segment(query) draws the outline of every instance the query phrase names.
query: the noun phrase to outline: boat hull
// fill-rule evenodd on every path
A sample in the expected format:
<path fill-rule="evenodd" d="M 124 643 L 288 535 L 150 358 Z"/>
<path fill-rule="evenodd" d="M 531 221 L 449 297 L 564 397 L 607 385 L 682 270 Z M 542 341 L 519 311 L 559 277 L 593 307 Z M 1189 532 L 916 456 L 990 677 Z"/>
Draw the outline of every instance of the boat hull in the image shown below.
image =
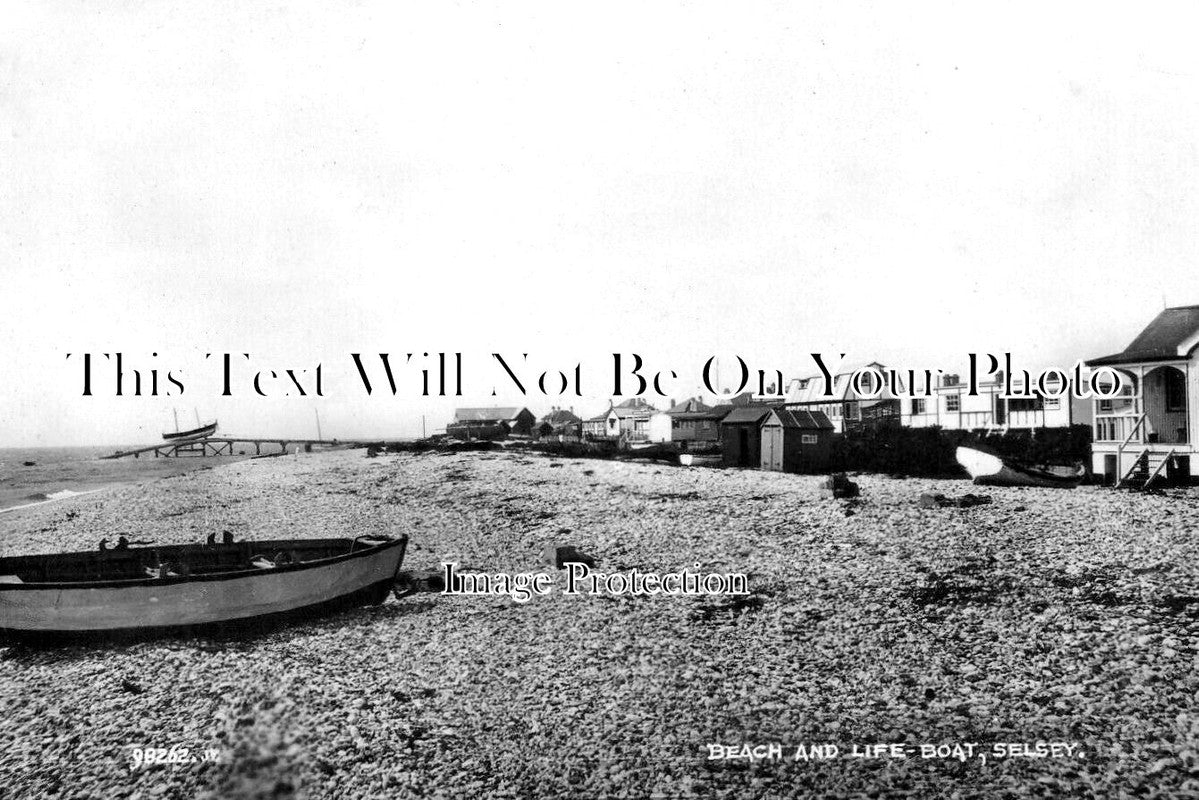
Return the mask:
<path fill-rule="evenodd" d="M 177 441 L 195 439 L 207 437 L 213 435 L 217 429 L 218 423 L 216 421 L 191 430 L 166 433 L 162 433 L 162 438 L 166 441 Z"/>
<path fill-rule="evenodd" d="M 25 641 L 141 637 L 171 633 L 231 630 L 256 627 L 336 609 L 382 602 L 393 586 L 405 553 L 406 537 L 344 555 L 315 562 L 222 574 L 160 580 L 112 581 L 93 584 L 0 584 L 0 637 Z"/>
<path fill-rule="evenodd" d="M 1023 487 L 1072 488 L 1080 484 L 1085 476 L 1085 468 L 1063 469 L 1059 472 L 1025 466 L 1005 459 L 991 453 L 967 447 L 958 447 L 956 453 L 957 461 L 967 470 L 976 485 Z"/>

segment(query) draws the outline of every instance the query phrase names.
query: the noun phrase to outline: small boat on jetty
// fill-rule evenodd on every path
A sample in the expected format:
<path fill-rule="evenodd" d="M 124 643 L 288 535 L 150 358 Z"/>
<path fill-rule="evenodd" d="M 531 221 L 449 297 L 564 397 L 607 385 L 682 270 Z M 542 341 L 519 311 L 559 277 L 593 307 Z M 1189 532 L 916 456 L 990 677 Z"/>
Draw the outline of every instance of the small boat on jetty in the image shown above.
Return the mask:
<path fill-rule="evenodd" d="M 49 643 L 64 640 L 142 637 L 168 633 L 238 630 L 298 616 L 308 617 L 319 612 L 382 602 L 395 585 L 408 542 L 407 537 L 371 536 L 352 539 L 272 540 L 199 544 L 134 547 L 123 541 L 115 548 L 96 551 L 0 558 L 0 638 Z"/>
<path fill-rule="evenodd" d="M 217 431 L 218 422 L 215 420 L 210 423 L 188 430 L 163 433 L 162 438 L 167 441 L 177 441 L 204 438 L 212 435 Z"/>
<path fill-rule="evenodd" d="M 956 451 L 956 459 L 972 477 L 975 484 L 998 486 L 1025 486 L 1059 488 L 1073 488 L 1081 483 L 1087 473 L 1084 465 L 1064 466 L 1033 466 L 975 447 L 959 446 Z"/>

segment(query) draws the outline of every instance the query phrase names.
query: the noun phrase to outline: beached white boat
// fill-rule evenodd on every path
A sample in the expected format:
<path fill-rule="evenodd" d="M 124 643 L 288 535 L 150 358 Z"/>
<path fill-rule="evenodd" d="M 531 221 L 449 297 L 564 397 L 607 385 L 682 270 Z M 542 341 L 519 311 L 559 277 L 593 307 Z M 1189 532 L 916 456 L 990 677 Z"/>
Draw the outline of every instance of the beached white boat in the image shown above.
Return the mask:
<path fill-rule="evenodd" d="M 129 548 L 88 552 L 0 558 L 0 637 L 32 640 L 85 639 L 247 627 L 300 615 L 307 617 L 318 612 L 383 601 L 395 583 L 404 555 L 408 537 L 376 537 L 348 539 L 284 540 Z"/>
<path fill-rule="evenodd" d="M 1029 486 L 1059 488 L 1073 488 L 1083 481 L 1086 471 L 1082 464 L 1071 467 L 1033 466 L 1006 459 L 988 451 L 971 447 L 961 446 L 956 449 L 956 460 L 967 470 L 976 484 L 1000 486 Z"/>

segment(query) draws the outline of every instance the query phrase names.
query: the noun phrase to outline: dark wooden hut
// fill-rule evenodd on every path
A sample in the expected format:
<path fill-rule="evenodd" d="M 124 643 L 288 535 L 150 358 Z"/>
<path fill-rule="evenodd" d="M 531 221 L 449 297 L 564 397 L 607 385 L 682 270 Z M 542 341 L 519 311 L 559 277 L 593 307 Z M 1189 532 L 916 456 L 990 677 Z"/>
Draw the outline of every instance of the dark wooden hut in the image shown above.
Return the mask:
<path fill-rule="evenodd" d="M 769 406 L 740 406 L 732 409 L 723 418 L 720 423 L 720 437 L 723 461 L 726 466 L 759 467 L 761 458 L 761 422 L 772 412 Z"/>
<path fill-rule="evenodd" d="M 761 424 L 760 468 L 767 470 L 810 473 L 827 471 L 831 453 L 831 443 L 834 427 L 826 415 L 820 411 L 769 409 Z"/>

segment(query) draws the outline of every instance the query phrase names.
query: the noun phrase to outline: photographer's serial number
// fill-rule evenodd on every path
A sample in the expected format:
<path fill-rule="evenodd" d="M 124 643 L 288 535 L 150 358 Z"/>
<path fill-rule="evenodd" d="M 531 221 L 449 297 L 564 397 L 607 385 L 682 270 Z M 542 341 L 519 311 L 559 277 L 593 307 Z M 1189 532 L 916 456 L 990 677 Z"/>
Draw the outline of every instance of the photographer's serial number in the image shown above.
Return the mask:
<path fill-rule="evenodd" d="M 188 747 L 180 745 L 174 745 L 168 748 L 150 747 L 131 747 L 130 752 L 131 769 L 138 769 L 156 766 L 205 763 L 220 763 L 224 760 L 222 752 L 219 748 L 208 748 L 193 750 Z"/>

